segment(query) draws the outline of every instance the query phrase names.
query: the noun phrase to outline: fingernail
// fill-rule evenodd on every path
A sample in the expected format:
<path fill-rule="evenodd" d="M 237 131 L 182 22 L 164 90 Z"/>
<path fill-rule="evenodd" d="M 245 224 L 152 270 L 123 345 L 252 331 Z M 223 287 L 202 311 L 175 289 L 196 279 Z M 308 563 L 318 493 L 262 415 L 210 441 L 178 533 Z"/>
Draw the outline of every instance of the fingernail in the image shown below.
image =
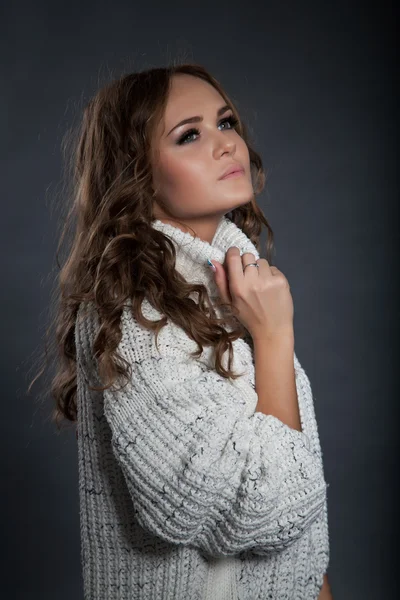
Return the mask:
<path fill-rule="evenodd" d="M 214 273 L 216 271 L 216 267 L 213 264 L 209 258 L 207 259 L 208 265 L 213 269 Z"/>

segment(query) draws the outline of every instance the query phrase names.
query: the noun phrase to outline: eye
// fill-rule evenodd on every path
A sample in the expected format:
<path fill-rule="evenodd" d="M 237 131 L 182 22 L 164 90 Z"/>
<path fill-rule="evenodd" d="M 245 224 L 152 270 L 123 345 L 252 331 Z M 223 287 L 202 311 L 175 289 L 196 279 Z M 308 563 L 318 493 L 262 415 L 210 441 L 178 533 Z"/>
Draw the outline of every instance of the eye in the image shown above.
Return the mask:
<path fill-rule="evenodd" d="M 238 126 L 238 119 L 235 118 L 234 115 L 230 115 L 229 117 L 223 119 L 220 124 L 224 123 L 226 122 L 230 124 L 230 128 L 234 128 L 237 124 Z"/>
<path fill-rule="evenodd" d="M 180 145 L 191 142 L 187 140 L 193 135 L 199 135 L 200 133 L 197 128 L 191 128 L 184 134 L 178 139 L 177 144 Z M 231 115 L 221 120 L 219 125 L 227 123 L 231 126 L 227 129 L 233 129 L 238 123 L 238 119 L 233 115 Z"/>

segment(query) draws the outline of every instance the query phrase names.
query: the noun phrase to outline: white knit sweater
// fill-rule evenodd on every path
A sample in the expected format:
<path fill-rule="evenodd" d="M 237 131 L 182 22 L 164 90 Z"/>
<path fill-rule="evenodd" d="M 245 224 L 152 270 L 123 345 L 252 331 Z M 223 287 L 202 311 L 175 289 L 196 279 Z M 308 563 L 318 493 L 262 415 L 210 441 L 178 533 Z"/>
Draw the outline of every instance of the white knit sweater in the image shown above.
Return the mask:
<path fill-rule="evenodd" d="M 252 349 L 245 339 L 235 340 L 233 370 L 245 374 L 233 383 L 219 375 L 213 367 L 211 348 L 205 348 L 199 360 L 188 355 L 198 345 L 170 320 L 159 334 L 157 350 L 153 333 L 138 325 L 127 306 L 121 317 L 122 338 L 117 351 L 132 365 L 132 376 L 127 386 L 94 393 L 87 384 L 101 384 L 91 347 L 100 323 L 94 306 L 81 304 L 76 323 L 79 481 L 81 530 L 81 553 L 85 600 L 317 600 L 329 562 L 327 489 L 310 382 L 294 352 L 294 362 L 302 431 L 294 430 L 274 416 L 255 411 L 257 400 Z M 234 244 L 260 258 L 249 238 L 228 218 L 223 216 L 211 244 L 156 219 L 152 225 L 174 241 L 177 252 L 176 269 L 190 282 L 204 283 L 214 299 L 218 294 L 212 270 L 207 265 L 207 257 L 223 262 L 227 249 Z M 142 306 L 145 317 L 155 320 L 163 316 L 145 300 Z"/>

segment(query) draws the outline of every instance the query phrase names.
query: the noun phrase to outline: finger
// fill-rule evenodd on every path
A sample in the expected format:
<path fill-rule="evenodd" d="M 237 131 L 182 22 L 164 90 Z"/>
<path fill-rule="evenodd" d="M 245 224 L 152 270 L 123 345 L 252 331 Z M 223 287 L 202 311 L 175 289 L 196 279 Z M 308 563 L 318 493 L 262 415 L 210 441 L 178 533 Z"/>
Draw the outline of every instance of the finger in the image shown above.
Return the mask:
<path fill-rule="evenodd" d="M 243 271 L 245 278 L 248 278 L 253 276 L 258 277 L 259 275 L 259 268 L 254 270 L 253 268 L 254 273 L 252 275 L 251 271 L 253 270 L 246 270 L 246 266 L 251 264 L 258 263 L 256 259 L 254 254 L 250 252 L 246 252 L 242 255 L 243 265 Z"/>
<path fill-rule="evenodd" d="M 214 259 L 213 261 L 212 261 L 216 268 L 214 275 L 214 277 L 222 302 L 231 302 L 231 297 L 230 297 L 228 281 L 226 273 L 223 265 Z"/>
<path fill-rule="evenodd" d="M 229 288 L 235 290 L 239 290 L 243 283 L 244 276 L 242 259 L 239 248 L 235 246 L 231 246 L 227 251 L 225 257 L 225 262 L 228 280 Z"/>
<path fill-rule="evenodd" d="M 260 276 L 263 277 L 269 277 L 277 274 L 280 272 L 278 268 L 274 266 L 270 266 L 267 260 L 263 258 L 257 259 L 257 263 L 259 267 L 258 271 Z"/>

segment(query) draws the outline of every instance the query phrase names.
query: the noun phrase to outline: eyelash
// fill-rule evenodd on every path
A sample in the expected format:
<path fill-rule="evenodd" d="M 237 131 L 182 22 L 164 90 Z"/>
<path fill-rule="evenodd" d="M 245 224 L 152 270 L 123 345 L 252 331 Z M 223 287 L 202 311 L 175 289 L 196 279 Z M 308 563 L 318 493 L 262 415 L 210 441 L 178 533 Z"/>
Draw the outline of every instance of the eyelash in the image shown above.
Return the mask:
<path fill-rule="evenodd" d="M 181 145 L 188 142 L 185 142 L 186 138 L 193 134 L 195 134 L 199 135 L 200 133 L 198 129 L 196 128 L 192 128 L 186 132 L 179 139 L 177 143 L 177 144 Z M 221 120 L 220 124 L 221 124 L 228 121 L 231 126 L 231 128 L 234 128 L 237 124 L 238 126 L 238 119 L 235 118 L 234 115 L 232 115 L 228 117 Z"/>

